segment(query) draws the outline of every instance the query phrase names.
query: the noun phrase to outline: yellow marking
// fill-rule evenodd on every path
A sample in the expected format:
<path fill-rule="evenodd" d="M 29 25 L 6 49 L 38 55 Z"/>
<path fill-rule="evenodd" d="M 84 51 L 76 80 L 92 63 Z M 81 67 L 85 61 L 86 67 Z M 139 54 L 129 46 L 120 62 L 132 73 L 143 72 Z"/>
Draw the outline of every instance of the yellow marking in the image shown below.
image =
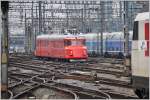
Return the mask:
<path fill-rule="evenodd" d="M 5 84 L 1 84 L 0 88 L 1 86 L 1 91 L 7 91 L 7 85 Z"/>
<path fill-rule="evenodd" d="M 131 64 L 130 59 L 126 58 L 124 62 L 126 66 L 131 66 Z"/>
<path fill-rule="evenodd" d="M 5 38 L 5 46 L 9 45 L 8 44 L 7 42 L 8 42 L 7 38 Z"/>
<path fill-rule="evenodd" d="M 7 63 L 7 58 L 6 53 L 2 53 L 2 63 Z"/>

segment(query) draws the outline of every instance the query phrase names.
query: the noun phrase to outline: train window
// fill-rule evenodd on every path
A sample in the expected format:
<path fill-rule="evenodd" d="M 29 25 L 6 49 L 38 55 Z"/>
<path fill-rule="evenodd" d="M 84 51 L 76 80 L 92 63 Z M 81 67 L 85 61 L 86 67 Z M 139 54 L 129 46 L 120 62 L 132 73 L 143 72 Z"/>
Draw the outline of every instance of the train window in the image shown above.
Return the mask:
<path fill-rule="evenodd" d="M 119 51 L 119 48 L 117 46 L 116 51 Z"/>
<path fill-rule="evenodd" d="M 40 46 L 40 40 L 37 40 L 37 46 Z"/>
<path fill-rule="evenodd" d="M 64 44 L 66 45 L 64 46 L 71 46 L 69 45 L 76 46 L 85 45 L 85 40 L 66 40 Z"/>
<path fill-rule="evenodd" d="M 72 44 L 70 45 L 77 45 L 77 41 L 72 41 Z"/>
<path fill-rule="evenodd" d="M 38 46 L 38 41 L 36 39 L 36 46 Z"/>
<path fill-rule="evenodd" d="M 44 41 L 40 40 L 41 47 L 43 47 L 43 42 Z"/>
<path fill-rule="evenodd" d="M 64 42 L 65 46 L 70 46 L 71 45 L 71 41 L 69 40 L 65 40 L 65 44 Z"/>
<path fill-rule="evenodd" d="M 83 40 L 83 45 L 85 45 L 85 40 Z"/>
<path fill-rule="evenodd" d="M 38 45 L 40 48 L 40 41 L 38 41 Z"/>
<path fill-rule="evenodd" d="M 112 46 L 112 51 L 114 51 L 114 48 Z"/>
<path fill-rule="evenodd" d="M 111 51 L 111 48 L 109 46 L 108 50 Z"/>
<path fill-rule="evenodd" d="M 136 21 L 134 22 L 133 33 L 133 40 L 138 40 L 138 21 Z"/>
<path fill-rule="evenodd" d="M 42 40 L 42 46 L 45 47 L 45 41 Z"/>
<path fill-rule="evenodd" d="M 75 46 L 79 46 L 84 45 L 83 41 L 81 40 L 72 40 L 71 43 L 71 45 Z"/>
<path fill-rule="evenodd" d="M 55 41 L 51 41 L 51 46 L 54 48 L 55 47 L 54 42 Z"/>
<path fill-rule="evenodd" d="M 44 46 L 48 47 L 48 40 L 46 40 L 46 45 Z"/>
<path fill-rule="evenodd" d="M 44 47 L 45 43 L 46 42 L 42 40 L 42 47 Z"/>
<path fill-rule="evenodd" d="M 54 48 L 58 46 L 56 46 L 56 41 L 53 41 L 53 46 Z"/>

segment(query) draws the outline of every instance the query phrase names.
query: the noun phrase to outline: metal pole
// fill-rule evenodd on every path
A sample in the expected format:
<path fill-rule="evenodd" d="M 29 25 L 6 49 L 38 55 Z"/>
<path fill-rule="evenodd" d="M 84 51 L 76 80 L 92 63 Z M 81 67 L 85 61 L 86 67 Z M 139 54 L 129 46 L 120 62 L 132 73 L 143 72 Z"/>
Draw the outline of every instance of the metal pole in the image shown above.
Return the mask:
<path fill-rule="evenodd" d="M 41 34 L 42 30 L 42 16 L 41 5 L 42 1 L 39 1 L 39 34 Z"/>
<path fill-rule="evenodd" d="M 106 36 L 105 46 L 106 50 L 105 48 L 106 51 L 104 52 L 107 52 L 107 45 L 108 43 L 107 42 L 109 37 Z"/>
<path fill-rule="evenodd" d="M 89 8 L 88 15 L 88 32 L 91 32 L 92 27 L 91 29 L 91 23 L 92 23 L 90 19 L 91 15 L 90 17 L 91 10 Z"/>
<path fill-rule="evenodd" d="M 124 46 L 124 50 L 125 56 L 126 58 L 129 54 L 129 47 L 128 49 L 129 46 L 129 42 L 128 44 L 129 40 L 129 34 L 127 24 L 128 26 L 128 1 L 124 1 L 124 40 L 125 38 Z M 126 22 L 127 22 L 127 23 L 126 24 Z"/>
<path fill-rule="evenodd" d="M 34 40 L 34 23 L 33 19 L 34 21 L 33 10 L 33 4 L 34 6 L 33 2 L 32 0 L 32 2 L 31 15 L 32 20 L 31 25 L 32 25 L 31 28 L 32 29 L 31 32 L 31 38 L 30 39 L 32 40 L 29 40 L 33 42 L 31 44 L 30 47 L 31 45 L 30 49 L 31 47 L 31 52 L 35 51 L 34 50 L 35 45 Z"/>
<path fill-rule="evenodd" d="M 67 23 L 66 22 L 67 25 L 66 26 L 68 31 L 69 27 L 69 19 L 68 12 L 69 14 L 68 5 L 67 3 L 66 6 L 67 7 L 66 11 Z"/>
<path fill-rule="evenodd" d="M 53 32 L 52 31 L 55 27 L 54 16 L 54 12 L 52 10 L 51 15 L 51 19 L 52 17 L 51 24 L 52 25 L 50 30 L 52 35 Z"/>
<path fill-rule="evenodd" d="M 100 24 L 101 28 L 100 32 L 101 34 L 101 56 L 103 56 L 103 29 L 104 25 L 103 27 L 104 23 L 103 25 L 104 17 L 104 8 L 103 10 L 104 6 L 104 2 L 102 0 L 100 3 L 100 8 L 101 16 L 100 20 L 101 22 L 101 26 Z"/>
<path fill-rule="evenodd" d="M 2 42 L 2 46 L 1 49 L 2 47 L 1 56 L 2 60 L 1 61 L 1 93 L 2 99 L 7 99 L 8 97 L 8 77 L 7 73 L 8 75 L 7 69 L 8 71 L 8 55 L 9 57 L 8 48 L 8 16 L 9 2 L 7 1 L 3 1 L 1 2 L 2 18 L 2 39 L 1 44 Z"/>
<path fill-rule="evenodd" d="M 99 28 L 98 26 L 97 39 L 97 53 L 95 53 L 99 55 L 100 53 L 99 54 L 100 44 L 99 46 L 100 40 L 99 42 L 100 39 Z M 97 8 L 97 17 L 99 18 L 97 18 L 100 24 L 100 10 L 101 9 Z"/>
<path fill-rule="evenodd" d="M 84 33 L 84 10 L 83 8 L 81 14 L 82 12 L 81 16 L 82 14 L 82 33 Z"/>
<path fill-rule="evenodd" d="M 84 15 L 83 20 L 84 24 L 83 29 L 84 34 L 86 31 L 85 32 L 86 28 L 86 4 L 84 4 L 84 10 L 83 17 Z"/>
<path fill-rule="evenodd" d="M 130 62 L 131 60 L 129 58 L 129 47 L 128 49 L 129 43 L 129 34 L 127 24 L 128 26 L 128 1 L 124 1 L 124 37 L 125 43 L 124 41 L 124 46 L 125 60 L 124 58 L 125 64 L 125 70 L 124 70 L 126 75 L 128 75 L 126 76 L 130 75 L 130 71 L 128 71 L 132 68 L 130 68 L 131 64 Z"/>
<path fill-rule="evenodd" d="M 26 9 L 25 12 L 25 50 L 26 54 L 28 51 L 28 47 L 27 44 L 28 46 L 28 41 L 27 28 L 26 15 Z"/>
<path fill-rule="evenodd" d="M 35 32 L 34 36 L 35 40 L 33 41 L 35 42 L 34 51 L 36 48 L 36 37 L 38 30 L 38 28 L 36 24 L 35 28 Z M 37 5 L 36 8 L 36 21 L 35 19 L 36 23 L 37 25 L 38 24 L 38 20 L 37 9 Z"/>
<path fill-rule="evenodd" d="M 44 34 L 46 34 L 46 30 L 45 27 L 46 29 L 45 24 L 45 1 L 43 4 L 43 27 L 44 31 L 43 29 Z"/>
<path fill-rule="evenodd" d="M 29 20 L 27 23 L 27 45 L 28 55 L 30 53 L 30 49 L 29 42 L 30 38 L 29 27 Z"/>

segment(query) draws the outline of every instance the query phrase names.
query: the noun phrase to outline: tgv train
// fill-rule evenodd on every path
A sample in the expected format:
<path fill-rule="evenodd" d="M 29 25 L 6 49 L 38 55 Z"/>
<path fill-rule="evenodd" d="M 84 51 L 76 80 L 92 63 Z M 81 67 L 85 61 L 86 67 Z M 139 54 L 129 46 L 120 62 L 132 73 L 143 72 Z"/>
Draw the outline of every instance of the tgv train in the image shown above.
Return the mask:
<path fill-rule="evenodd" d="M 118 56 L 116 57 L 122 58 L 124 55 L 124 33 L 122 32 L 114 32 L 110 33 L 103 33 L 103 50 L 104 56 L 108 57 L 113 56 Z M 85 34 L 79 35 L 85 37 L 86 39 L 86 44 L 88 52 L 88 53 L 90 56 L 94 56 L 100 53 L 101 46 L 101 42 L 100 38 L 101 36 L 96 33 L 87 33 L 89 34 Z M 129 53 L 132 53 L 130 52 L 131 50 L 131 44 L 132 36 L 133 32 L 131 31 L 129 31 Z"/>
<path fill-rule="evenodd" d="M 36 55 L 34 56 L 41 57 L 54 58 L 72 61 L 86 61 L 87 57 L 88 57 L 87 54 L 87 49 L 85 45 L 85 38 L 77 36 L 71 35 L 55 35 L 51 34 L 53 35 L 41 35 L 37 36 L 36 43 L 36 49 L 34 53 Z"/>
<path fill-rule="evenodd" d="M 149 39 L 150 41 L 149 24 L 149 12 L 145 12 L 143 13 L 139 13 L 136 17 L 136 18 L 134 22 L 133 36 L 132 47 L 131 63 L 132 73 L 132 80 L 133 86 L 135 90 L 135 93 L 141 98 L 149 98 L 149 76 L 150 60 L 150 46 Z"/>

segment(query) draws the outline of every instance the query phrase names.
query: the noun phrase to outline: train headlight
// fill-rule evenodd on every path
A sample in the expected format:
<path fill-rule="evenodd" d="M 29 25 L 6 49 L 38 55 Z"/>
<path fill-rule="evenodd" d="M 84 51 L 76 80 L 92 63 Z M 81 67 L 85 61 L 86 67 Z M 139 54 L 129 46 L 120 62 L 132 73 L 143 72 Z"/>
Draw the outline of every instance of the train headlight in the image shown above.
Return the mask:
<path fill-rule="evenodd" d="M 87 54 L 86 50 L 83 50 L 83 55 L 86 56 Z"/>
<path fill-rule="evenodd" d="M 73 51 L 71 50 L 69 50 L 69 55 L 72 56 L 73 56 Z"/>

